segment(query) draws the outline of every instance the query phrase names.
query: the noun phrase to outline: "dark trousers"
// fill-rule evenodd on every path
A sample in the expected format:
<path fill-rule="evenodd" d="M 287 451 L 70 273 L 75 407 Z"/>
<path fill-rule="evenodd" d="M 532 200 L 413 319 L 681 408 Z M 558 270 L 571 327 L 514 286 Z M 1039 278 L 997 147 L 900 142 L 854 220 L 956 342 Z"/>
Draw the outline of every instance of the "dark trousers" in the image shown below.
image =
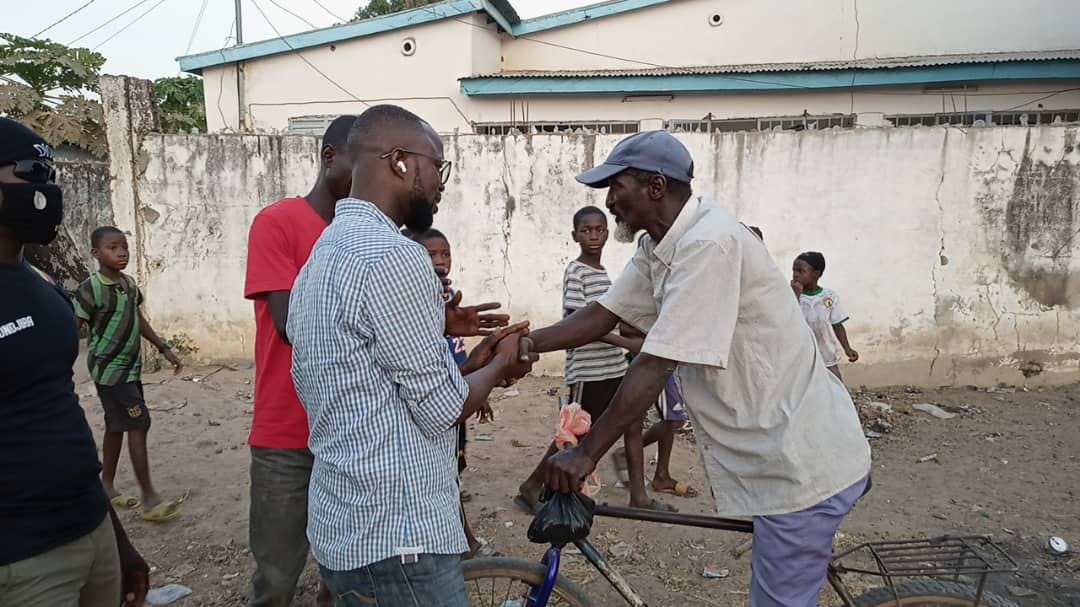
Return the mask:
<path fill-rule="evenodd" d="M 249 544 L 256 563 L 256 570 L 253 577 L 249 607 L 290 607 L 298 580 L 306 564 L 309 548 L 306 532 L 308 505 L 308 489 L 314 456 L 306 449 L 277 449 L 252 447 L 249 525 Z"/>

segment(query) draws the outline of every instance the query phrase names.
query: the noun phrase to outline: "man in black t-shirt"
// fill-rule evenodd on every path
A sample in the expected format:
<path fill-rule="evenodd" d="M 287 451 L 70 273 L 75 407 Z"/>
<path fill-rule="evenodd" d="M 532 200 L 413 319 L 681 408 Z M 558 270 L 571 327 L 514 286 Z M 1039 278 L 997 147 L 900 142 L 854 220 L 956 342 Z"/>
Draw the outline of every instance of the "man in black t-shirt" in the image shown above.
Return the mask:
<path fill-rule="evenodd" d="M 0 118 L 0 359 L 0 559 L 0 605 L 41 606 L 117 607 L 123 597 L 126 607 L 142 606 L 147 591 L 148 567 L 129 541 L 107 500 L 98 476 L 100 469 L 95 443 L 74 389 L 72 368 L 78 353 L 78 334 L 72 305 L 66 294 L 23 260 L 23 244 L 49 244 L 62 221 L 62 193 L 54 183 L 51 147 L 33 132 L 11 119 Z"/>

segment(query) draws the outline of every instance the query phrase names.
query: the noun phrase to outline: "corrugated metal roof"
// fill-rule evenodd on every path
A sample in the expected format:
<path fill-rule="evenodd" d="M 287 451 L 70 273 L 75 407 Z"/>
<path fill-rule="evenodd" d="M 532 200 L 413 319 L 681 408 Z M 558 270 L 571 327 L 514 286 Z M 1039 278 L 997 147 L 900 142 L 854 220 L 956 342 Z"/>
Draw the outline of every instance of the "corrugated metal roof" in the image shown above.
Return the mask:
<path fill-rule="evenodd" d="M 651 68 L 641 69 L 571 71 L 551 71 L 533 70 L 505 71 L 473 76 L 468 78 L 535 78 L 634 77 L 685 75 L 699 75 L 776 72 L 821 71 L 858 69 L 862 70 L 976 64 L 1080 59 L 1080 50 L 1058 50 L 1004 53 L 963 54 L 915 57 L 885 58 L 793 63 L 771 63 Z"/>

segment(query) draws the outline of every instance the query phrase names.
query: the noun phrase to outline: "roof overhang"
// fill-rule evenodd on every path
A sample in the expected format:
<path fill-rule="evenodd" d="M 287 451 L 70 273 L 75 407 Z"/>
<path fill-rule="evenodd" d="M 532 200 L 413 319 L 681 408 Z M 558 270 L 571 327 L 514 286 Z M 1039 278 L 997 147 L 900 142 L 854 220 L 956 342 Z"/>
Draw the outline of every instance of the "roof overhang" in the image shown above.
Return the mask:
<path fill-rule="evenodd" d="M 200 75 L 203 69 L 238 62 L 325 45 L 468 15 L 479 10 L 472 0 L 451 0 L 379 17 L 232 47 L 177 58 L 181 70 Z M 498 21 L 506 21 L 500 12 L 498 18 L 492 18 L 502 27 L 507 27 Z M 481 0 L 484 4 L 489 4 L 488 0 Z"/>
<path fill-rule="evenodd" d="M 895 67 L 853 67 L 824 69 L 778 70 L 762 66 L 758 71 L 737 71 L 723 67 L 656 70 L 614 70 L 609 72 L 507 73 L 470 77 L 460 79 L 461 92 L 467 96 L 601 94 L 639 94 L 815 90 L 841 88 L 944 84 L 948 83 L 1067 79 L 1080 80 L 1080 58 L 1069 59 L 1029 60 Z"/>
<path fill-rule="evenodd" d="M 379 17 L 281 37 L 177 58 L 182 71 L 197 74 L 208 68 L 326 45 L 471 14 L 482 11 L 504 32 L 515 37 L 584 22 L 599 18 L 632 11 L 664 3 L 671 0 L 616 0 L 522 21 L 509 0 L 445 0 L 445 1 Z"/>

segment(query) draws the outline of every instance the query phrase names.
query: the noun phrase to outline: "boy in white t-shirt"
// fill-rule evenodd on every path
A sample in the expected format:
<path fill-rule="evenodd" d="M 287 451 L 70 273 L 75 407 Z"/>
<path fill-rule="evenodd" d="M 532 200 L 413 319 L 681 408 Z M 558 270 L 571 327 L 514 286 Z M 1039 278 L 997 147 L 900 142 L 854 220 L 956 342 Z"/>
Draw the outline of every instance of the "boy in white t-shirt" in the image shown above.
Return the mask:
<path fill-rule="evenodd" d="M 850 346 L 844 324 L 849 318 L 843 310 L 836 291 L 821 287 L 818 283 L 825 270 L 825 259 L 821 252 L 804 252 L 797 257 L 793 264 L 793 279 L 791 285 L 798 299 L 805 318 L 814 333 L 819 350 L 827 368 L 842 380 L 838 365 L 840 361 L 836 340 L 840 343 L 850 363 L 859 359 L 858 353 Z"/>

